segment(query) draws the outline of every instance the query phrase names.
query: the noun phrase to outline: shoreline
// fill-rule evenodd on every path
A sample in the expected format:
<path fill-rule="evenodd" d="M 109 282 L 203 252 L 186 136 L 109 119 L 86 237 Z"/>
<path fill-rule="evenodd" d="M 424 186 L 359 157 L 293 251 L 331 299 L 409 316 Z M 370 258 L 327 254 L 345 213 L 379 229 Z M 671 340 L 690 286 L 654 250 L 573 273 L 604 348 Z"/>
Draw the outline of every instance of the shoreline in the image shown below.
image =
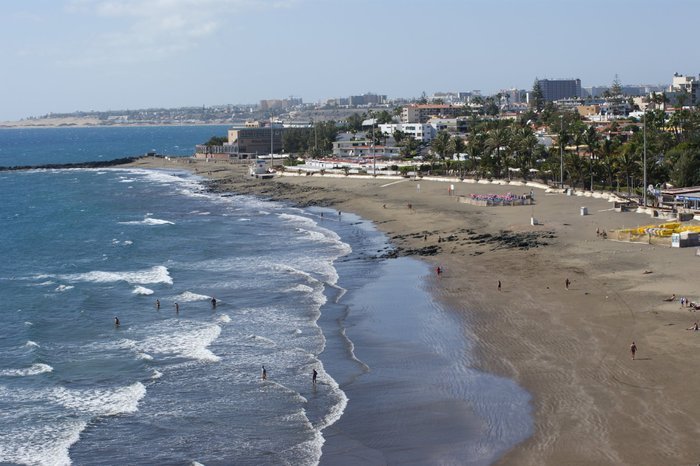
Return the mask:
<path fill-rule="evenodd" d="M 610 229 L 652 223 L 647 215 L 613 212 L 607 200 L 547 194 L 536 188 L 534 207 L 478 207 L 457 203 L 447 195 L 444 183 L 420 180 L 420 191 L 412 180 L 388 183 L 381 179 L 332 179 L 314 176 L 254 180 L 243 176 L 244 167 L 221 163 L 167 161 L 142 159 L 128 167 L 188 169 L 211 180 L 212 189 L 292 202 L 299 206 L 318 205 L 356 213 L 382 229 L 401 255 L 414 255 L 434 267 L 441 266 L 445 270 L 433 289 L 436 299 L 462 315 L 468 324 L 463 331 L 475 341 L 472 367 L 516 381 L 531 393 L 535 424 L 533 435 L 507 452 L 496 464 L 697 464 L 700 450 L 694 441 L 700 429 L 700 409 L 690 388 L 700 381 L 693 357 L 700 345 L 699 334 L 684 330 L 698 318 L 695 313 L 662 299 L 673 294 L 697 300 L 691 278 L 699 265 L 694 249 L 673 249 L 601 240 L 595 236 L 596 228 Z M 459 183 L 455 194 L 520 192 L 525 187 Z M 639 348 L 638 360 L 632 362 L 628 348 L 633 339 Z M 585 204 L 591 215 L 580 216 L 579 207 Z M 529 225 L 531 215 L 539 219 L 542 225 Z M 564 278 L 570 278 L 573 284 L 566 291 Z M 502 291 L 495 286 L 501 279 Z"/>

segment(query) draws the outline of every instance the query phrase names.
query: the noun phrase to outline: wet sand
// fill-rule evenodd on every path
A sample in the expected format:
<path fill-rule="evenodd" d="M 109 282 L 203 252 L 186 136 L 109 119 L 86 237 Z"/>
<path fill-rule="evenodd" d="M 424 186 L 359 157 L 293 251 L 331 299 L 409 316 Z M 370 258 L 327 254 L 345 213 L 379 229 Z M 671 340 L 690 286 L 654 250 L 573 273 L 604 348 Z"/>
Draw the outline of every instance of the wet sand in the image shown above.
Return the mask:
<path fill-rule="evenodd" d="M 496 464 L 532 465 L 587 464 L 679 465 L 700 463 L 700 406 L 694 391 L 700 380 L 700 333 L 686 330 L 700 316 L 675 302 L 662 301 L 673 293 L 697 302 L 700 294 L 695 284 L 700 262 L 694 248 L 676 249 L 602 240 L 596 236 L 596 228 L 612 229 L 653 223 L 649 216 L 635 213 L 616 213 L 605 199 L 551 194 L 535 188 L 535 207 L 478 207 L 456 202 L 448 193 L 449 182 L 319 177 L 283 177 L 272 180 L 251 180 L 243 175 L 243 169 L 229 164 L 142 159 L 133 165 L 156 168 L 186 168 L 213 179 L 215 189 L 295 202 L 299 205 L 324 205 L 355 213 L 372 221 L 390 237 L 400 255 L 413 255 L 445 271 L 432 289 L 438 300 L 464 317 L 464 333 L 476 342 L 471 366 L 515 380 L 531 393 L 535 420 L 533 435 L 507 452 Z M 529 192 L 529 186 L 455 183 L 455 194 Z M 412 422 L 420 423 L 427 434 L 441 424 L 428 410 Z M 631 360 L 629 346 L 634 339 L 639 349 L 636 360 Z M 580 206 L 586 206 L 590 215 L 580 216 Z M 533 215 L 542 225 L 529 225 Z M 572 281 L 568 291 L 564 287 L 566 277 Z"/>

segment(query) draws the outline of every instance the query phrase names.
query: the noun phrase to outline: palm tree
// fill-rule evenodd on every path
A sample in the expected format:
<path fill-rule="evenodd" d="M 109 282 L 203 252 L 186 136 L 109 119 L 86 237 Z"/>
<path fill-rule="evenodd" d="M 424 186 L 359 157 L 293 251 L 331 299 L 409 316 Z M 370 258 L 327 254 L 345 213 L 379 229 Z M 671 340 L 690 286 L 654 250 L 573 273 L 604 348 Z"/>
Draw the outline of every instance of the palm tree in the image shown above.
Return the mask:
<path fill-rule="evenodd" d="M 450 141 L 450 135 L 445 131 L 439 131 L 435 138 L 432 140 L 431 145 L 432 152 L 436 154 L 441 158 L 443 158 L 448 148 L 448 145 Z M 430 159 L 431 165 L 431 172 L 433 169 L 434 159 L 434 155 L 431 155 Z"/>
<path fill-rule="evenodd" d="M 583 186 L 585 178 L 586 165 L 583 159 L 578 152 L 570 153 L 572 152 L 566 153 L 565 162 L 565 168 L 571 180 L 571 185 L 575 186 L 576 183 L 580 181 Z"/>
<path fill-rule="evenodd" d="M 501 152 L 501 148 L 507 144 L 507 130 L 502 121 L 495 121 L 493 128 L 488 132 L 488 136 L 486 142 L 486 146 L 490 153 L 490 161 L 489 165 L 492 170 L 492 175 L 497 178 L 500 177 L 504 165 Z"/>
<path fill-rule="evenodd" d="M 611 190 L 613 189 L 613 179 L 616 173 L 616 156 L 615 152 L 616 148 L 616 142 L 609 136 L 603 140 L 601 145 L 600 143 L 600 164 L 604 171 Z"/>
<path fill-rule="evenodd" d="M 626 182 L 628 195 L 631 195 L 631 182 L 632 178 L 637 172 L 640 151 L 638 145 L 635 141 L 630 141 L 623 145 L 621 150 L 617 155 L 616 160 L 616 164 L 620 171 L 620 172 L 624 174 Z"/>
<path fill-rule="evenodd" d="M 521 171 L 522 176 L 527 179 L 529 176 L 529 170 L 534 167 L 534 153 L 538 143 L 537 138 L 530 127 L 522 125 L 513 129 L 512 136 L 514 140 L 513 146 L 516 148 L 515 157 L 515 164 Z"/>
<path fill-rule="evenodd" d="M 451 138 L 448 144 L 447 151 L 449 153 L 458 155 L 457 162 L 461 172 L 461 168 L 462 163 L 459 160 L 459 154 L 463 153 L 465 146 L 464 141 L 460 136 L 456 136 Z M 461 174 L 460 172 L 460 178 Z"/>
<path fill-rule="evenodd" d="M 589 162 L 590 184 L 590 190 L 593 191 L 593 187 L 594 183 L 593 179 L 594 167 L 594 160 L 596 160 L 596 156 L 598 151 L 600 142 L 598 134 L 594 126 L 589 126 L 584 135 L 584 142 L 588 145 L 589 155 Z"/>
<path fill-rule="evenodd" d="M 477 159 L 484 153 L 485 143 L 485 134 L 477 130 L 477 125 L 474 125 L 469 137 L 468 137 L 466 149 L 469 156 L 469 169 L 475 171 L 477 167 Z"/>

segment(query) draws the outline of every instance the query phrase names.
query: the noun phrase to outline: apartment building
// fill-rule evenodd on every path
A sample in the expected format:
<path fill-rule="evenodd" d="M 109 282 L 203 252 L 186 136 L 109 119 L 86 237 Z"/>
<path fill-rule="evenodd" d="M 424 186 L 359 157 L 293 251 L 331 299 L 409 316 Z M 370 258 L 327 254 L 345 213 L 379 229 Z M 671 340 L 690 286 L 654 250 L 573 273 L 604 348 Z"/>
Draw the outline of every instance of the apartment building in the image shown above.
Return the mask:
<path fill-rule="evenodd" d="M 549 101 L 553 101 L 570 98 L 581 98 L 581 83 L 580 79 L 557 79 L 553 80 L 547 79 L 538 79 L 538 82 L 542 91 L 544 100 Z"/>
<path fill-rule="evenodd" d="M 261 154 L 278 153 L 282 152 L 283 136 L 284 128 L 278 124 L 264 126 L 258 122 L 253 123 L 248 123 L 243 127 L 235 127 L 228 130 L 228 145 L 232 148 L 235 153 Z"/>
<path fill-rule="evenodd" d="M 384 134 L 388 136 L 393 136 L 394 132 L 398 130 L 404 133 L 408 136 L 420 142 L 428 142 L 432 140 L 435 134 L 434 128 L 430 125 L 426 123 L 393 123 L 389 124 L 382 124 L 378 125 L 379 130 Z"/>
<path fill-rule="evenodd" d="M 465 113 L 465 107 L 461 105 L 432 104 L 414 104 L 403 107 L 401 118 L 402 123 L 426 123 L 430 118 L 435 116 L 439 117 L 454 118 Z"/>
<path fill-rule="evenodd" d="M 700 103 L 700 82 L 695 76 L 686 76 L 676 73 L 675 73 L 673 77 L 672 83 L 669 89 L 670 93 L 676 94 L 668 97 L 673 97 L 677 100 L 680 94 L 685 96 L 684 105 L 689 105 L 693 106 Z"/>

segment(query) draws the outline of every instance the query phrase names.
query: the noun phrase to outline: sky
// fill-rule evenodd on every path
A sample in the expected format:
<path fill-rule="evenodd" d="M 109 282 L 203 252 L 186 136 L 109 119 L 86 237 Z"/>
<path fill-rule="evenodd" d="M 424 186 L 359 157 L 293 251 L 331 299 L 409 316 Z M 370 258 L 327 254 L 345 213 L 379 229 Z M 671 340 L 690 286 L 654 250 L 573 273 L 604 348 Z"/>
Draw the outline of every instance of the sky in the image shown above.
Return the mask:
<path fill-rule="evenodd" d="M 669 84 L 674 73 L 699 76 L 700 60 L 696 23 L 700 13 L 700 0 L 422 0 L 2 0 L 0 8 L 0 122 L 51 113 L 247 103 L 294 96 L 310 102 L 371 92 L 396 97 L 418 97 L 424 92 L 481 90 L 485 95 L 509 88 L 531 89 L 535 78 L 580 78 L 583 86 L 610 85 L 617 75 L 622 84 Z"/>

